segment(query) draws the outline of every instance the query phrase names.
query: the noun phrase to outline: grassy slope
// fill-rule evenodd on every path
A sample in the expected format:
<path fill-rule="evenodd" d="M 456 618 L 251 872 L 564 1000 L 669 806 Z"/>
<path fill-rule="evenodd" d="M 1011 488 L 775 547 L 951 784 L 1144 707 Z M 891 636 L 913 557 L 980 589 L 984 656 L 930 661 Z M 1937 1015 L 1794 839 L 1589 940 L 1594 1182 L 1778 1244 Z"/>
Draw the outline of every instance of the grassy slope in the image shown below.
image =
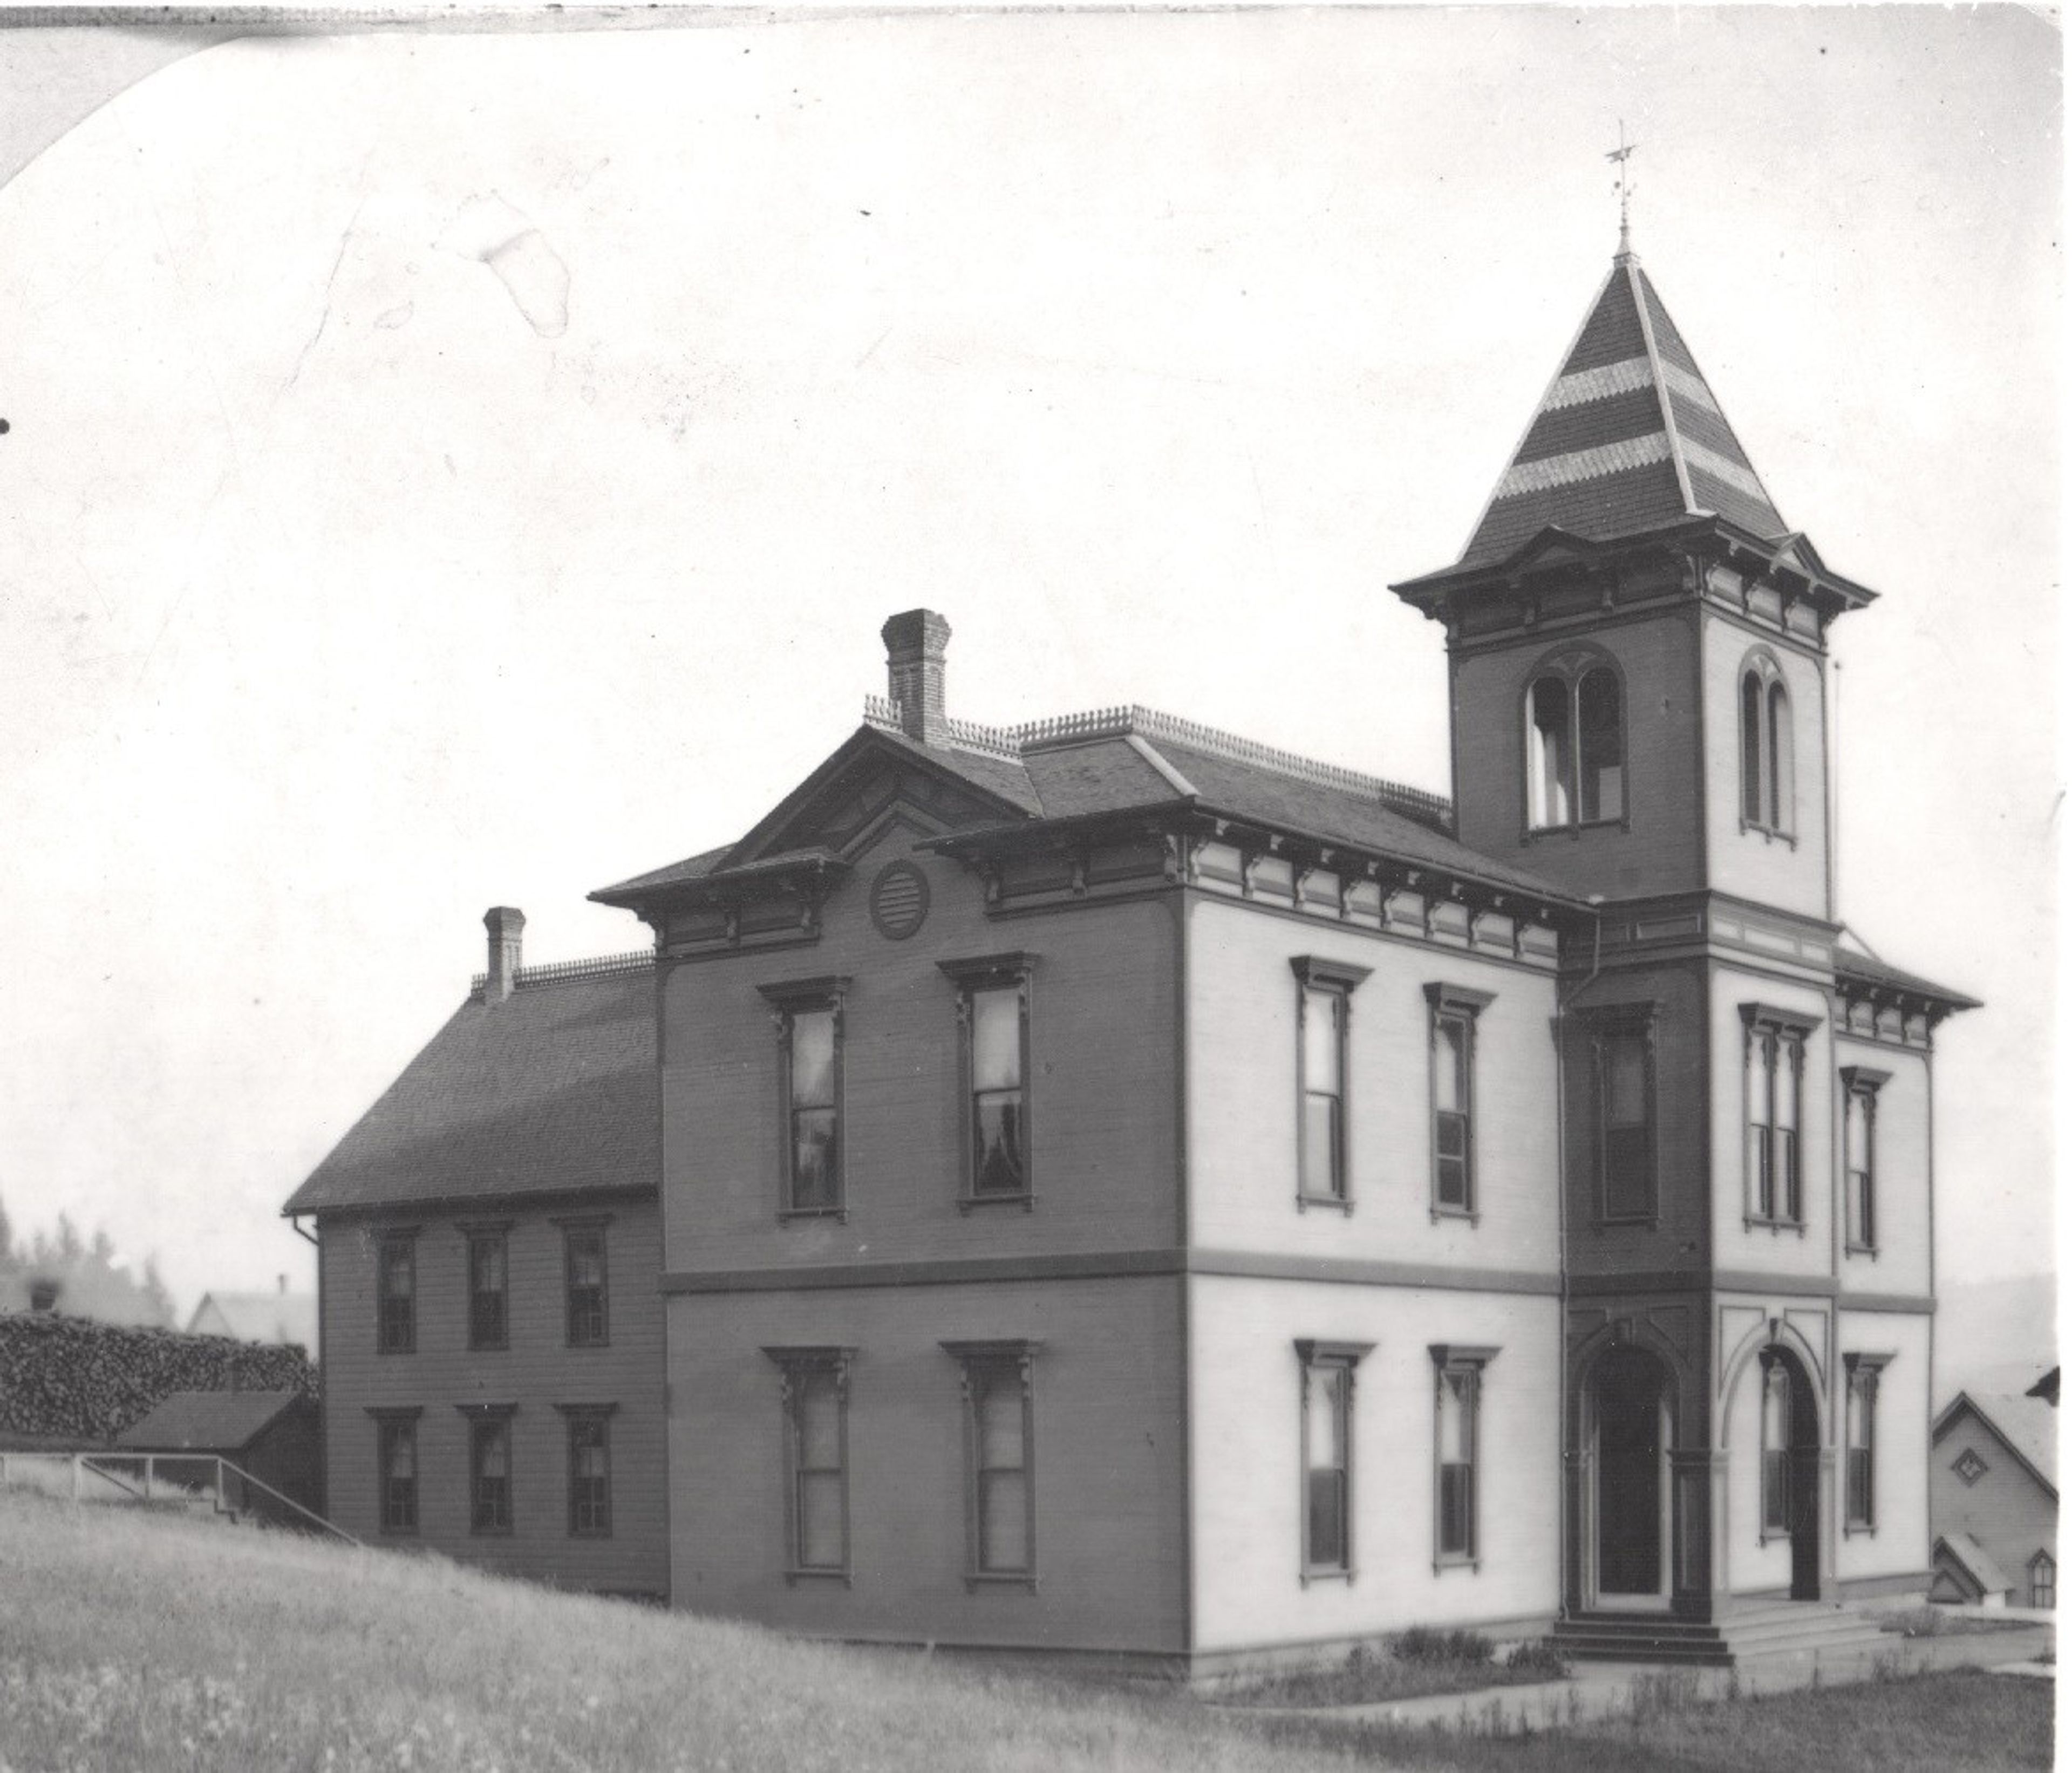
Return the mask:
<path fill-rule="evenodd" d="M 1629 1769 L 1991 1769 L 2048 1765 L 2049 1693 L 2041 1685 L 1972 1676 L 1777 1699 L 1615 1726 L 1589 1738 L 1482 1744 L 1232 1715 L 1171 1695 L 1026 1678 L 915 1656 L 794 1643 L 749 1627 L 632 1608 L 485 1578 L 433 1559 L 407 1559 L 121 1509 L 72 1508 L 39 1496 L 0 1494 L 0 1771 L 28 1773 L 391 1768 L 467 1770 L 829 1769 L 829 1773 L 1185 1767 L 1190 1773 L 1349 1765 L 1482 1768 L 1504 1773 L 1622 1773 Z"/>

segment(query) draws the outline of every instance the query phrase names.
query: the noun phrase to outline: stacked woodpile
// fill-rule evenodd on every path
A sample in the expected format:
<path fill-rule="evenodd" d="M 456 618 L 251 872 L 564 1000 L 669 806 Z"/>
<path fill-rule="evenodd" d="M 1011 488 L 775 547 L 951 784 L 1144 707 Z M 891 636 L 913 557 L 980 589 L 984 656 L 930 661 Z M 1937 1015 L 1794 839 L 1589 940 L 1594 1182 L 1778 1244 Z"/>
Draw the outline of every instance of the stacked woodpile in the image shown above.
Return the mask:
<path fill-rule="evenodd" d="M 174 1392 L 197 1390 L 297 1390 L 316 1395 L 317 1371 L 299 1349 L 156 1328 L 120 1327 L 49 1314 L 0 1314 L 0 1445 L 58 1439 L 84 1444 L 108 1442 Z"/>

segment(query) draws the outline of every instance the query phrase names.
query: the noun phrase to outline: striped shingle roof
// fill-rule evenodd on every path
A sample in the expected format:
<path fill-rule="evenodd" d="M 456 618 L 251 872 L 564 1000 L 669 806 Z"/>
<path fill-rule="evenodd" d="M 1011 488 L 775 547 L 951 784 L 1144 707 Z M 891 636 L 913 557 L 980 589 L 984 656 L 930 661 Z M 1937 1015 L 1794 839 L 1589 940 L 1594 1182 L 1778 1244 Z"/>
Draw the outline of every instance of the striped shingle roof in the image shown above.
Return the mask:
<path fill-rule="evenodd" d="M 1704 513 L 1712 513 L 1766 538 L 1788 533 L 1688 347 L 1634 254 L 1621 253 L 1475 529 L 1460 563 L 1471 567 L 1505 558 L 1549 525 L 1593 540 L 1604 540 Z"/>

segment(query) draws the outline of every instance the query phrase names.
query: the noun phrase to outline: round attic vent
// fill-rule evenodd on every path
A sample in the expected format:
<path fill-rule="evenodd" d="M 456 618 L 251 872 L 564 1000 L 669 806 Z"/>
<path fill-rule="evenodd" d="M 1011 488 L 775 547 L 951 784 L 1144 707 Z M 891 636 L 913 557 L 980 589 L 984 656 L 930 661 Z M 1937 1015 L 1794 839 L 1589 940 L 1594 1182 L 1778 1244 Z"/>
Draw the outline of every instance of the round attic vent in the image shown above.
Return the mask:
<path fill-rule="evenodd" d="M 902 941 L 915 934 L 924 922 L 929 906 L 929 888 L 926 876 L 911 862 L 899 861 L 888 864 L 878 873 L 872 884 L 870 898 L 870 915 L 879 933 L 889 940 Z"/>

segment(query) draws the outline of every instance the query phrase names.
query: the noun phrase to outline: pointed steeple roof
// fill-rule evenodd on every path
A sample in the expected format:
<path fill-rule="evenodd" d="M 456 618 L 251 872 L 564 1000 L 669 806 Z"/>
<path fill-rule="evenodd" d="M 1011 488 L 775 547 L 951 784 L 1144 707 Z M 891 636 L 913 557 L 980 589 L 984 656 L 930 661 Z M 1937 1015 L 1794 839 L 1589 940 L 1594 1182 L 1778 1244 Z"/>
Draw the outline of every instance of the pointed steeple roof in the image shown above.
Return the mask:
<path fill-rule="evenodd" d="M 1710 513 L 1764 538 L 1782 538 L 1788 533 L 1679 333 L 1632 252 L 1622 249 L 1471 537 L 1459 565 L 1475 567 L 1504 559 L 1549 525 L 1591 540 L 1605 540 Z"/>

